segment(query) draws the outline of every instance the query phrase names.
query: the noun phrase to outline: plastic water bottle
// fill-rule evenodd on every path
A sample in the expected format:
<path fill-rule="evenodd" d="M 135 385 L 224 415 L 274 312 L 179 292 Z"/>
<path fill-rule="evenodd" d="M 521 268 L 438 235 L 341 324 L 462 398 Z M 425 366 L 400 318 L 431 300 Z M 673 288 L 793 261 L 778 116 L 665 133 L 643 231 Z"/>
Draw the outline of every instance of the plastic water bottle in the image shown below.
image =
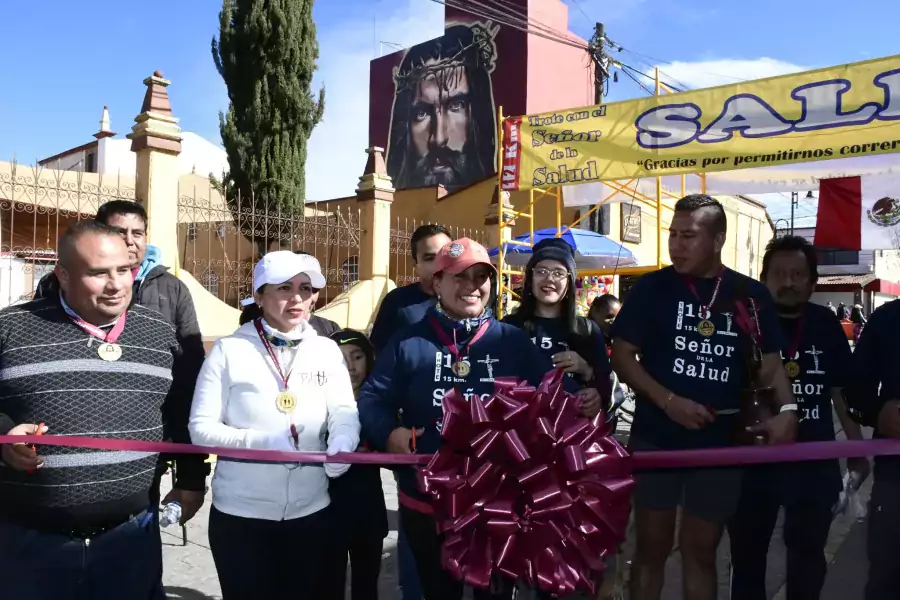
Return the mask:
<path fill-rule="evenodd" d="M 161 527 L 165 528 L 174 523 L 179 523 L 182 515 L 182 509 L 179 502 L 170 502 L 164 506 L 159 522 Z"/>

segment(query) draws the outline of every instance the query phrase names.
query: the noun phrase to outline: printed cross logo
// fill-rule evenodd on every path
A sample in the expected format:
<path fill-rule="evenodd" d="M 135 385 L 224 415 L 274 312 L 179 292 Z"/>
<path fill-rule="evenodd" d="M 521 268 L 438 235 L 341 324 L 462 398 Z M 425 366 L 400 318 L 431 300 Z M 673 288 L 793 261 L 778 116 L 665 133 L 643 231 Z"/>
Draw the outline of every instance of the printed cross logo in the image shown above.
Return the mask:
<path fill-rule="evenodd" d="M 811 355 L 813 359 L 814 363 L 814 369 L 806 371 L 809 374 L 816 374 L 821 375 L 825 374 L 824 371 L 820 370 L 820 361 L 819 356 L 824 352 L 818 349 L 813 344 L 810 349 L 804 353 Z"/>
<path fill-rule="evenodd" d="M 477 362 L 485 365 L 487 370 L 488 375 L 486 379 L 482 379 L 482 381 L 494 381 L 493 364 L 499 362 L 499 359 L 492 359 L 489 354 L 484 357 L 486 358 L 477 361 Z"/>
<path fill-rule="evenodd" d="M 324 371 L 317 371 L 316 376 L 317 382 L 320 387 L 325 385 L 327 382 L 327 377 Z"/>
<path fill-rule="evenodd" d="M 900 222 L 900 200 L 886 196 L 876 201 L 871 209 L 867 211 L 867 218 L 874 224 L 880 227 L 892 227 Z"/>

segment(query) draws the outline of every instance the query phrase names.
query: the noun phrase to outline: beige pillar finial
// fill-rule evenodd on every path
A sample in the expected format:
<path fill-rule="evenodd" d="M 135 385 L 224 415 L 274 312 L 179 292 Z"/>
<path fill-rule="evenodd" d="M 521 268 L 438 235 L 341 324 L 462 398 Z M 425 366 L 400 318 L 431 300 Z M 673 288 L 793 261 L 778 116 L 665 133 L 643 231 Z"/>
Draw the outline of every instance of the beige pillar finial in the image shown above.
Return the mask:
<path fill-rule="evenodd" d="M 395 191 L 391 180 L 386 171 L 383 149 L 378 147 L 367 148 L 368 157 L 364 173 L 360 178 L 356 193 L 360 210 L 360 246 L 359 277 L 362 281 L 371 280 L 373 309 L 389 289 L 390 241 L 390 224 L 391 206 Z"/>
<path fill-rule="evenodd" d="M 173 116 L 167 90 L 170 82 L 162 78 L 162 72 L 156 71 L 153 76 L 146 78 L 143 82 L 146 88 L 140 114 L 135 117 L 135 124 L 127 137 L 132 140 L 131 150 L 137 154 L 136 200 L 144 205 L 148 214 L 148 242 L 160 248 L 162 252 L 162 262 L 168 266 L 174 266 L 178 251 L 177 242 L 177 229 L 178 215 L 177 204 L 180 174 L 178 160 L 181 149 L 181 130 L 178 124 L 178 119 Z"/>

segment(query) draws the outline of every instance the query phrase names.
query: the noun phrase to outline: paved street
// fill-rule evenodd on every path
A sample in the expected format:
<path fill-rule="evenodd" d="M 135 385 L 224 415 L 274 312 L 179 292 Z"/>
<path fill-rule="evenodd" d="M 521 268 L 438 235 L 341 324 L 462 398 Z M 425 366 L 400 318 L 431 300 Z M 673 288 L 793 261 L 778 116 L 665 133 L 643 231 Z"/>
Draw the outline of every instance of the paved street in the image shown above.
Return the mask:
<path fill-rule="evenodd" d="M 188 526 L 188 545 L 183 547 L 180 529 L 170 527 L 163 530 L 165 581 L 170 600 L 208 600 L 221 598 L 214 565 L 209 551 L 206 532 L 209 501 L 202 511 Z M 836 519 L 831 531 L 827 551 L 832 563 L 822 600 L 844 600 L 861 598 L 865 575 L 865 538 L 863 525 L 842 516 Z M 386 471 L 382 471 L 392 531 L 384 544 L 384 558 L 380 593 L 383 600 L 399 598 L 395 573 L 396 525 L 396 495 L 392 476 Z M 772 600 L 784 600 L 784 546 L 780 535 L 776 534 L 770 550 L 767 589 Z M 680 584 L 680 561 L 677 549 L 668 564 L 666 589 L 662 600 L 677 600 L 681 599 Z M 720 600 L 727 600 L 728 580 L 727 539 L 720 548 Z M 870 482 L 866 482 L 862 491 L 867 499 Z M 630 544 L 626 544 L 626 556 L 630 549 Z"/>

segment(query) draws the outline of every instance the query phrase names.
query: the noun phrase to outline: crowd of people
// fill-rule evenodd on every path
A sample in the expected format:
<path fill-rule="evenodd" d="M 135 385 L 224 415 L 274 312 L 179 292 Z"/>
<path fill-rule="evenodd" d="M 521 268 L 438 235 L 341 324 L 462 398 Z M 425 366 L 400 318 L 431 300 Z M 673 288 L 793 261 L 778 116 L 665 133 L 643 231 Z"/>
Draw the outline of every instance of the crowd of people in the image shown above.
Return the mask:
<path fill-rule="evenodd" d="M 83 435 L 117 440 L 170 441 L 208 446 L 285 451 L 432 453 L 440 447 L 444 396 L 454 389 L 466 399 L 490 396 L 497 378 L 511 377 L 536 384 L 552 369 L 562 369 L 565 389 L 578 398 L 582 415 L 614 421 L 626 385 L 637 398 L 628 448 L 641 452 L 834 440 L 833 409 L 848 439 L 863 439 L 861 425 L 874 427 L 877 437 L 900 437 L 900 378 L 894 365 L 900 302 L 887 304 L 858 327 L 854 352 L 832 308 L 810 303 L 818 275 L 815 248 L 793 235 L 774 239 L 766 249 L 759 282 L 722 265 L 727 223 L 724 207 L 708 195 L 690 195 L 677 202 L 669 233 L 670 266 L 641 277 L 624 302 L 608 293 L 595 299 L 584 317 L 577 305 L 575 256 L 563 239 L 545 240 L 533 247 L 517 307 L 508 315 L 495 315 L 497 273 L 485 247 L 467 238 L 454 240 L 440 224 L 416 229 L 410 248 L 419 282 L 391 291 L 382 301 L 368 336 L 312 314 L 326 280 L 314 256 L 283 250 L 266 253 L 253 268 L 253 296 L 245 301 L 238 328 L 205 354 L 190 293 L 146 243 L 147 213 L 136 203 L 115 200 L 101 207 L 96 219 L 71 226 L 58 241 L 58 266 L 39 284 L 34 301 L 0 310 L 0 432 L 9 435 Z M 26 600 L 89 598 L 164 599 L 158 506 L 178 503 L 183 525 L 203 506 L 209 467 L 206 456 L 5 444 L 0 455 L 0 585 L 4 597 Z M 659 600 L 664 583 L 664 567 L 677 541 L 682 557 L 684 599 L 717 599 L 717 551 L 726 529 L 731 543 L 731 600 L 764 600 L 768 548 L 781 508 L 787 553 L 787 600 L 818 599 L 826 576 L 825 545 L 843 479 L 838 460 L 638 472 L 633 499 L 636 545 L 630 577 L 630 600 Z M 383 543 L 389 528 L 379 467 L 370 465 L 278 463 L 219 458 L 212 478 L 209 541 L 224 600 L 275 598 L 339 599 L 348 586 L 354 600 L 377 598 Z M 398 568 L 403 600 L 460 600 L 465 589 L 441 568 L 442 537 L 413 467 L 398 467 Z M 900 458 L 878 457 L 869 523 L 869 574 L 865 600 L 894 599 L 900 574 L 893 566 L 900 530 Z M 497 577 L 474 598 L 513 599 L 520 583 Z M 869 460 L 857 458 L 846 461 L 856 485 L 869 475 Z M 161 499 L 160 478 L 171 467 L 175 474 L 173 490 Z M 747 406 L 768 409 L 751 418 Z"/>

